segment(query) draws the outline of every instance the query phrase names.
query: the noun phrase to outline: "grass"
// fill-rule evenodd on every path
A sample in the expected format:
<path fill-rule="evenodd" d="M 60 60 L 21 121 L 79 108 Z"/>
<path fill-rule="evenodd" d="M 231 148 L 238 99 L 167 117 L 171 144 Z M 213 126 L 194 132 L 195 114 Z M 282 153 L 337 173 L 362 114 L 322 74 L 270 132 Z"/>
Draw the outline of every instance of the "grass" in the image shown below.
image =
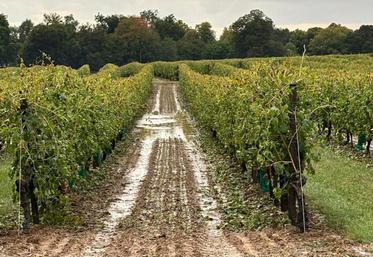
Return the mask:
<path fill-rule="evenodd" d="M 0 158 L 0 229 L 10 228 L 14 226 L 16 221 L 17 206 L 13 201 L 12 194 L 13 196 L 13 186 L 10 178 L 8 174 L 11 167 L 11 161 L 6 159 L 5 160 Z"/>
<path fill-rule="evenodd" d="M 306 193 L 312 205 L 318 209 L 325 215 L 330 226 L 336 229 L 341 230 L 351 238 L 357 240 L 367 242 L 373 242 L 373 168 L 363 161 L 349 158 L 345 153 L 329 148 L 319 148 L 321 159 L 315 165 L 316 174 L 309 176 Z"/>

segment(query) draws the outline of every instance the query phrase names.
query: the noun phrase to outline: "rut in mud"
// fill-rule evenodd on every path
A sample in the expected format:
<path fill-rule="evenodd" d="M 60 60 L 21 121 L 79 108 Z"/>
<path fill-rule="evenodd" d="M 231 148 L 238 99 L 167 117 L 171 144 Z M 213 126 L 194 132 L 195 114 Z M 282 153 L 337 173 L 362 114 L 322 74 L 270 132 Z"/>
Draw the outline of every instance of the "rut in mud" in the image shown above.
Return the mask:
<path fill-rule="evenodd" d="M 176 113 L 177 109 L 176 99 L 175 96 L 176 92 L 175 89 L 175 85 L 171 84 L 165 84 L 160 87 L 160 98 L 161 103 L 160 106 L 160 110 L 159 110 L 161 114 L 172 114 Z"/>

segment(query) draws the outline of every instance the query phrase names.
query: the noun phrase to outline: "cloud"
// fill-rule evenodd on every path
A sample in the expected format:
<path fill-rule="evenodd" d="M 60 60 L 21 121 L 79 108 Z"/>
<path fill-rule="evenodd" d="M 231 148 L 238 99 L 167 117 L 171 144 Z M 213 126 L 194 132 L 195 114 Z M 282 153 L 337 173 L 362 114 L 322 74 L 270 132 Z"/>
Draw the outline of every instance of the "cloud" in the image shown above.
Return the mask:
<path fill-rule="evenodd" d="M 159 0 L 82 0 L 78 1 L 74 0 L 35 0 L 31 1 L 27 0 L 20 0 L 4 1 L 0 2 L 0 10 L 8 16 L 9 22 L 13 25 L 18 25 L 27 18 L 31 18 L 36 24 L 42 21 L 44 13 L 56 12 L 62 15 L 73 14 L 81 23 L 94 22 L 94 16 L 99 12 L 105 15 L 113 14 L 132 15 L 138 14 L 141 10 L 158 9 L 161 16 L 165 16 L 172 13 L 178 18 L 183 20 L 193 27 L 197 24 L 208 20 L 212 25 L 219 35 L 223 28 L 228 26 L 240 17 L 248 13 L 254 9 L 261 9 L 268 16 L 280 27 L 298 28 L 307 28 L 313 24 L 319 24 L 326 26 L 333 22 L 347 25 L 355 28 L 362 24 L 373 24 L 373 18 L 371 14 L 373 7 L 373 2 L 370 0 L 356 0 L 352 1 L 342 0 L 231 0 L 175 0 L 171 1 Z"/>
<path fill-rule="evenodd" d="M 317 27 L 325 28 L 329 26 L 332 23 L 302 23 L 298 24 L 284 24 L 278 25 L 275 27 L 282 28 L 287 28 L 292 31 L 297 29 L 306 30 L 310 28 Z M 342 25 L 345 26 L 351 29 L 358 29 L 364 23 L 346 23 Z"/>

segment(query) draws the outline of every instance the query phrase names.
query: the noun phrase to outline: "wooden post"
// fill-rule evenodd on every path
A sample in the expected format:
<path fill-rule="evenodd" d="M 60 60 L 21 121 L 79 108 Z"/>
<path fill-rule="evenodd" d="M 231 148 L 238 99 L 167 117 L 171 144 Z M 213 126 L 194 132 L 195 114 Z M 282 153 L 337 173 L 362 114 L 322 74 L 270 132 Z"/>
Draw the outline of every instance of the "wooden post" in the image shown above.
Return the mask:
<path fill-rule="evenodd" d="M 28 232 L 31 222 L 31 214 L 32 216 L 32 220 L 34 224 L 38 224 L 40 220 L 39 218 L 38 201 L 34 191 L 35 187 L 33 179 L 33 164 L 28 160 L 24 162 L 23 159 L 29 159 L 24 157 L 19 154 L 16 160 L 15 165 L 17 165 L 17 160 L 19 165 L 21 165 L 21 179 L 16 181 L 17 186 L 17 190 L 20 194 L 20 204 L 24 214 L 24 221 L 22 227 L 24 232 Z M 28 147 L 31 148 L 29 144 L 28 137 L 28 129 L 26 125 L 29 107 L 26 99 L 22 99 L 20 103 L 20 107 L 19 112 L 21 116 L 23 135 Z"/>
<path fill-rule="evenodd" d="M 288 210 L 288 194 L 283 192 L 282 191 L 280 202 L 280 210 L 284 212 Z M 286 184 L 286 179 L 285 175 L 280 175 L 280 187 L 281 189 L 285 188 Z"/>
<path fill-rule="evenodd" d="M 265 172 L 268 179 L 269 187 L 269 194 L 270 196 L 274 201 L 275 197 L 275 196 L 273 192 L 274 187 L 273 178 L 271 172 L 271 166 L 269 166 L 265 168 Z"/>
<path fill-rule="evenodd" d="M 365 154 L 369 156 L 370 154 L 370 150 L 372 139 L 373 138 L 369 138 L 366 143 L 366 149 Z"/>
<path fill-rule="evenodd" d="M 30 183 L 32 175 L 32 168 L 28 161 L 23 164 L 23 157 L 20 153 L 19 158 L 19 163 L 21 171 L 21 178 L 17 182 L 17 189 L 20 194 L 20 204 L 23 210 L 24 218 L 22 227 L 25 232 L 28 232 L 30 226 L 31 220 L 30 197 Z M 20 105 L 21 124 L 24 135 L 27 137 L 27 128 L 25 125 L 27 114 L 28 104 L 26 99 L 22 99 Z"/>
<path fill-rule="evenodd" d="M 304 157 L 299 148 L 296 114 L 296 109 L 298 98 L 297 92 L 297 88 L 296 84 L 291 84 L 290 87 L 291 91 L 290 96 L 289 112 L 290 134 L 291 137 L 290 148 L 289 150 L 291 163 L 290 168 L 290 178 L 288 192 L 288 215 L 293 225 L 297 225 L 301 230 L 303 232 L 305 232 L 306 215 L 302 213 L 305 211 L 304 200 L 304 196 L 302 190 L 302 185 L 306 182 L 303 179 L 302 171 L 304 167 Z"/>

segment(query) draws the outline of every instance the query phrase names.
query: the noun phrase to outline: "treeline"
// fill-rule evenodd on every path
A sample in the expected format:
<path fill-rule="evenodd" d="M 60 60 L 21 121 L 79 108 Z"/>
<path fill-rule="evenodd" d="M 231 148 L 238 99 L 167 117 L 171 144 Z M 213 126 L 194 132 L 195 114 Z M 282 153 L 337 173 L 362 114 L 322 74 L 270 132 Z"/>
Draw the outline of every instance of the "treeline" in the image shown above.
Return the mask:
<path fill-rule="evenodd" d="M 368 53 L 373 52 L 373 25 L 364 25 L 354 31 L 346 27 L 334 23 L 325 29 L 316 27 L 306 31 L 300 30 L 292 31 L 276 28 L 272 20 L 259 10 L 254 10 L 239 19 L 225 29 L 221 37 L 217 39 L 210 23 L 204 22 L 192 28 L 171 14 L 161 19 L 156 11 L 149 10 L 141 12 L 139 16 L 127 16 L 117 15 L 105 16 L 98 14 L 95 18 L 95 24 L 81 24 L 71 15 L 63 17 L 57 14 L 45 14 L 43 23 L 34 25 L 31 20 L 26 20 L 18 27 L 10 27 L 6 15 L 0 13 L 0 66 L 18 65 L 22 60 L 27 64 L 38 63 L 44 53 L 48 55 L 58 64 L 62 64 L 76 68 L 88 63 L 92 70 L 96 71 L 106 63 L 112 63 L 120 65 L 135 61 L 141 62 L 182 60 L 215 59 L 276 56 L 289 56 L 302 54 L 305 46 L 309 55 Z"/>

